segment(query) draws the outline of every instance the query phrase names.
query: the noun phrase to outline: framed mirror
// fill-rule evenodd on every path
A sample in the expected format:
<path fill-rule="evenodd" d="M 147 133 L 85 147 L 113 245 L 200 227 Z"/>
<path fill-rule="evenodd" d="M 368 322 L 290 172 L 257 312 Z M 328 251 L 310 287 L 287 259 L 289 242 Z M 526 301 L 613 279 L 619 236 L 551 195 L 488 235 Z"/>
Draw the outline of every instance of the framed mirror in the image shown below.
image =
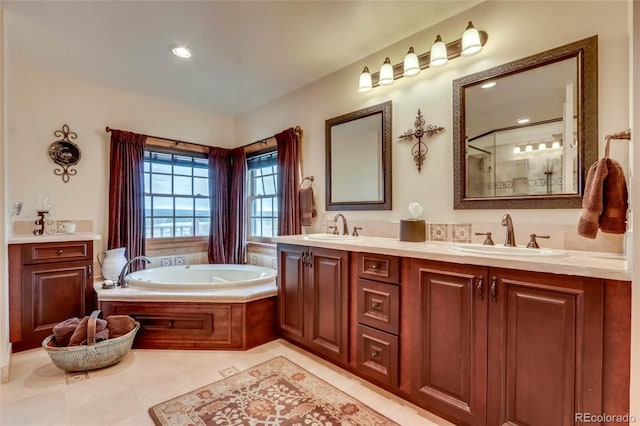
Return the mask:
<path fill-rule="evenodd" d="M 326 170 L 326 210 L 391 210 L 391 100 L 384 103 L 325 120 Z"/>
<path fill-rule="evenodd" d="M 453 81 L 454 116 L 454 209 L 555 208 L 581 208 L 587 169 L 597 159 L 598 150 L 597 131 L 597 36 L 579 41 L 458 79 Z"/>

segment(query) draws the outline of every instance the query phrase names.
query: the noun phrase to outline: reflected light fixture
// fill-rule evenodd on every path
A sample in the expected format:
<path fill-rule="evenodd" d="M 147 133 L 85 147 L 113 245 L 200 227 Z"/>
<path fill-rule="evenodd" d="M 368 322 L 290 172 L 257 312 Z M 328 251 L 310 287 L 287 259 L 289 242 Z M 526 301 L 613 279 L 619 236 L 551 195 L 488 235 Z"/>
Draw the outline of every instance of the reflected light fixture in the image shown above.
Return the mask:
<path fill-rule="evenodd" d="M 430 67 L 435 67 L 444 65 L 448 62 L 447 49 L 445 44 L 442 40 L 440 35 L 437 35 L 436 39 L 433 44 L 430 53 Z"/>
<path fill-rule="evenodd" d="M 516 145 L 513 150 L 513 153 L 516 154 L 520 153 L 521 151 L 520 147 Z"/>
<path fill-rule="evenodd" d="M 362 73 L 361 73 L 359 81 L 359 86 L 358 91 L 361 92 L 367 92 L 371 91 L 373 87 L 372 84 L 372 79 L 368 67 L 365 66 Z"/>
<path fill-rule="evenodd" d="M 191 57 L 193 52 L 192 51 L 189 47 L 182 45 L 171 45 L 170 47 L 170 51 L 176 56 L 180 58 L 189 58 Z"/>
<path fill-rule="evenodd" d="M 525 152 L 530 152 L 534 149 L 533 148 L 531 144 L 527 144 L 525 148 Z"/>
<path fill-rule="evenodd" d="M 404 59 L 404 68 L 403 77 L 409 77 L 417 75 L 420 71 L 419 62 L 418 58 L 414 51 L 413 47 L 410 47 L 409 50 Z"/>
<path fill-rule="evenodd" d="M 452 60 L 461 56 L 470 56 L 479 52 L 489 38 L 486 32 L 477 30 L 469 20 L 469 24 L 461 38 L 445 44 L 439 34 L 430 49 L 424 53 L 418 54 L 410 47 L 402 63 L 392 64 L 390 58 L 386 57 L 380 71 L 375 73 L 369 73 L 367 66 L 361 74 L 358 88 L 358 92 L 367 92 L 380 85 L 388 85 L 393 84 L 394 80 L 404 77 L 410 77 L 418 74 L 426 68 L 442 66 Z"/>
<path fill-rule="evenodd" d="M 541 142 L 538 146 L 538 150 L 546 150 L 546 144 L 543 142 Z"/>
<path fill-rule="evenodd" d="M 379 75 L 379 84 L 384 85 L 388 85 L 392 84 L 394 80 L 394 76 L 393 67 L 391 64 L 389 57 L 387 57 L 381 67 Z"/>
<path fill-rule="evenodd" d="M 482 44 L 480 39 L 480 35 L 477 29 L 473 26 L 472 21 L 469 21 L 468 25 L 462 37 L 461 56 L 471 56 L 476 54 L 482 50 Z"/>
<path fill-rule="evenodd" d="M 555 149 L 560 148 L 560 142 L 558 141 L 554 141 L 552 144 L 552 149 Z"/>
<path fill-rule="evenodd" d="M 521 119 L 517 119 L 517 123 L 520 124 L 525 124 L 529 122 L 531 120 L 528 118 L 519 118 Z"/>
<path fill-rule="evenodd" d="M 481 88 L 486 89 L 491 88 L 496 86 L 497 82 L 495 81 L 491 81 L 486 83 L 485 83 L 480 86 Z"/>

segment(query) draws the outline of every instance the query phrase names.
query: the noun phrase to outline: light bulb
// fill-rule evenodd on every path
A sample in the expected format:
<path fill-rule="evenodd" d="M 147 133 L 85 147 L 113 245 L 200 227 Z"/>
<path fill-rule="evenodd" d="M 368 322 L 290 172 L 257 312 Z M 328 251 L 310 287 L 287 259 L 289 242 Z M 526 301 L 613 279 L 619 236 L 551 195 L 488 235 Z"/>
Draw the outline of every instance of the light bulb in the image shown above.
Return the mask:
<path fill-rule="evenodd" d="M 461 56 L 471 56 L 481 51 L 482 47 L 480 40 L 480 36 L 478 31 L 473 25 L 470 20 L 469 23 L 462 37 Z"/>
<path fill-rule="evenodd" d="M 552 144 L 552 148 L 555 149 L 560 148 L 560 142 L 558 141 L 554 141 Z"/>
<path fill-rule="evenodd" d="M 173 45 L 169 47 L 171 51 L 175 56 L 182 58 L 190 58 L 192 55 L 192 51 L 189 47 L 181 45 Z"/>
<path fill-rule="evenodd" d="M 542 142 L 542 144 L 541 142 L 538 146 L 538 150 L 546 150 L 546 144 Z"/>
<path fill-rule="evenodd" d="M 420 71 L 419 62 L 418 58 L 414 51 L 413 47 L 410 48 L 404 59 L 404 69 L 403 76 L 408 77 L 417 75 Z"/>
<path fill-rule="evenodd" d="M 517 119 L 517 123 L 520 124 L 525 124 L 529 122 L 531 120 L 528 118 L 519 118 L 521 119 Z"/>
<path fill-rule="evenodd" d="M 520 153 L 521 151 L 520 147 L 519 146 L 515 146 L 513 150 L 513 153 L 516 154 Z"/>
<path fill-rule="evenodd" d="M 389 85 L 393 83 L 394 79 L 393 71 L 393 67 L 390 62 L 390 60 L 387 56 L 380 70 L 379 77 L 379 85 Z"/>
<path fill-rule="evenodd" d="M 491 81 L 481 85 L 480 87 L 484 89 L 492 88 L 492 87 L 496 86 L 497 82 L 495 81 Z"/>
<path fill-rule="evenodd" d="M 531 144 L 527 144 L 525 148 L 525 152 L 530 152 L 534 149 L 533 148 Z"/>
<path fill-rule="evenodd" d="M 369 68 L 365 66 L 362 73 L 361 73 L 359 81 L 359 86 L 358 91 L 363 93 L 371 91 L 373 87 L 372 84 L 372 80 L 371 75 L 368 69 Z"/>
<path fill-rule="evenodd" d="M 438 35 L 432 46 L 430 54 L 430 66 L 435 67 L 445 65 L 448 61 L 447 49 L 445 44 L 442 40 L 440 35 Z"/>

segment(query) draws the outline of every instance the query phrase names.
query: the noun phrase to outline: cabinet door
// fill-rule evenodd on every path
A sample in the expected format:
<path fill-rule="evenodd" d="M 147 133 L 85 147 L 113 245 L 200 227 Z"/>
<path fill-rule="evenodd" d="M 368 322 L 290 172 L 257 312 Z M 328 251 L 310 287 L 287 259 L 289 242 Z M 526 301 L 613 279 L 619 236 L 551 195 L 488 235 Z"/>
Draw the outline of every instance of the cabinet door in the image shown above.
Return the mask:
<path fill-rule="evenodd" d="M 311 247 L 308 271 L 307 299 L 308 307 L 308 322 L 306 330 L 309 348 L 343 364 L 347 364 L 348 348 L 348 252 Z"/>
<path fill-rule="evenodd" d="M 282 336 L 296 341 L 304 344 L 305 307 L 304 300 L 304 283 L 306 279 L 305 275 L 306 269 L 302 262 L 302 254 L 306 252 L 306 247 L 292 245 L 278 244 L 278 318 L 280 330 Z"/>
<path fill-rule="evenodd" d="M 24 267 L 22 275 L 22 341 L 18 343 L 19 350 L 40 346 L 42 340 L 51 334 L 54 326 L 58 323 L 72 317 L 82 317 L 89 314 L 93 306 L 87 294 L 87 289 L 92 290 L 91 262 L 72 262 L 63 265 L 59 264 L 47 264 Z"/>
<path fill-rule="evenodd" d="M 424 407 L 442 415 L 457 423 L 472 424 L 484 424 L 486 420 L 487 308 L 486 274 L 487 268 L 475 266 L 426 261 L 413 259 L 412 263 L 411 282 L 402 284 L 403 302 L 403 312 L 409 312 L 408 321 L 413 325 L 411 335 L 402 335 L 401 339 L 410 339 L 411 357 L 410 392 Z"/>
<path fill-rule="evenodd" d="M 492 425 L 565 425 L 582 424 L 576 421 L 576 413 L 601 413 L 602 365 L 602 281 L 596 279 L 519 271 L 491 269 L 490 295 L 489 308 L 489 372 L 488 423 Z"/>

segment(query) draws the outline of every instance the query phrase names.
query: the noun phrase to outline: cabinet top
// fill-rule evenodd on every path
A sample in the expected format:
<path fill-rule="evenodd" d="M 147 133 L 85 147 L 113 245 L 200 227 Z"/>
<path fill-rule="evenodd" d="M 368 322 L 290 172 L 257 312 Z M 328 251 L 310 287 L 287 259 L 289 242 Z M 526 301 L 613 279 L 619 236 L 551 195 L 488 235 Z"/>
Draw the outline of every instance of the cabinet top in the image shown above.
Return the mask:
<path fill-rule="evenodd" d="M 394 238 L 374 237 L 363 236 L 349 239 L 322 239 L 308 238 L 303 235 L 281 236 L 273 238 L 274 242 L 328 248 L 356 252 L 364 252 L 465 264 L 496 267 L 520 270 L 561 274 L 625 281 L 631 281 L 631 273 L 627 259 L 621 255 L 606 253 L 566 250 L 566 255 L 560 257 L 526 256 L 464 252 L 456 249 L 460 244 L 444 242 L 429 241 L 421 242 L 404 242 Z"/>
<path fill-rule="evenodd" d="M 40 243 L 55 242 L 76 241 L 97 240 L 101 240 L 101 235 L 91 232 L 79 232 L 75 233 L 58 233 L 49 235 L 35 236 L 37 235 L 21 234 L 13 235 L 8 238 L 8 244 Z"/>

